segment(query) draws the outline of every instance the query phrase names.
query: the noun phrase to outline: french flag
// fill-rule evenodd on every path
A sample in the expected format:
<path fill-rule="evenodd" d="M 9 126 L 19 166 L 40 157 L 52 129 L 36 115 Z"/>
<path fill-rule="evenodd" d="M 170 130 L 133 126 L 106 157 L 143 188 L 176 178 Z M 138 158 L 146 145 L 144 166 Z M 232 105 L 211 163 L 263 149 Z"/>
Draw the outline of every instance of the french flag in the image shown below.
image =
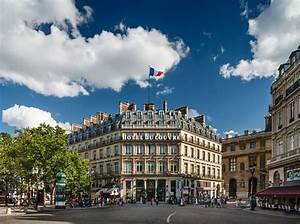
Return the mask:
<path fill-rule="evenodd" d="M 149 70 L 149 76 L 160 77 L 161 77 L 165 74 L 163 73 L 165 72 L 156 70 L 152 67 L 150 67 Z"/>

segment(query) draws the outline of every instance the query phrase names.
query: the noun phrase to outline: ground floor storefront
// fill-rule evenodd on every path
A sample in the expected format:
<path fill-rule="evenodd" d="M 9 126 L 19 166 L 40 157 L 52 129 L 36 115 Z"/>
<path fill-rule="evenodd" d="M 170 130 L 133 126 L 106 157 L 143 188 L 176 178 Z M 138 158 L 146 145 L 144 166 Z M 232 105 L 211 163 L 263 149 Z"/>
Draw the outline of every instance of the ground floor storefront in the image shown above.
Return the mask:
<path fill-rule="evenodd" d="M 262 191 L 257 193 L 256 196 L 258 196 L 259 200 L 258 199 L 258 204 L 261 208 L 281 210 L 289 212 L 299 212 L 300 208 L 300 184 L 299 186 L 295 185 L 297 186 L 286 186 L 274 187 L 270 187 Z"/>
<path fill-rule="evenodd" d="M 186 202 L 190 202 L 192 203 L 205 197 L 214 197 L 220 194 L 220 190 L 221 182 L 207 181 L 191 179 L 187 178 L 175 177 L 173 178 L 167 177 L 165 178 L 123 178 L 120 184 L 122 186 L 120 191 L 121 197 L 127 200 L 132 200 L 136 202 L 141 202 L 141 203 L 155 199 L 162 202 L 178 202 L 180 198 L 184 198 Z"/>

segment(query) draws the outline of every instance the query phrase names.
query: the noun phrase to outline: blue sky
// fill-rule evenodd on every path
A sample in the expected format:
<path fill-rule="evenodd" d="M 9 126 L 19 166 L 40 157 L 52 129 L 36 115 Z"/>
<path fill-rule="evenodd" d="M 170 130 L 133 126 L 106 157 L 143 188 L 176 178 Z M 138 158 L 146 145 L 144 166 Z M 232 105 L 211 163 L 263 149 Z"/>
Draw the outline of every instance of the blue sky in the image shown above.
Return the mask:
<path fill-rule="evenodd" d="M 171 43 L 180 38 L 190 50 L 175 66 L 168 70 L 163 80 L 152 81 L 151 94 L 151 101 L 160 107 L 164 99 L 168 100 L 170 107 L 174 108 L 182 105 L 186 105 L 207 116 L 207 123 L 218 129 L 218 133 L 223 135 L 225 131 L 234 130 L 241 133 L 246 129 L 264 129 L 264 117 L 267 113 L 271 101 L 270 92 L 270 86 L 274 79 L 272 75 L 258 75 L 247 80 L 241 76 L 232 74 L 229 78 L 225 78 L 220 74 L 220 67 L 225 64 L 236 65 L 242 59 L 252 59 L 253 55 L 249 41 L 256 38 L 248 33 L 249 19 L 254 19 L 269 7 L 270 2 L 265 0 L 245 1 L 232 0 L 214 1 L 205 0 L 201 1 L 157 1 L 86 1 L 80 0 L 75 3 L 78 10 L 83 12 L 83 6 L 88 5 L 93 11 L 89 21 L 79 26 L 79 31 L 84 38 L 92 37 L 103 30 L 116 33 L 116 27 L 121 23 L 127 27 L 134 28 L 141 26 L 147 30 L 154 28 L 166 36 Z M 147 100 L 147 88 L 142 88 L 133 81 L 127 80 L 119 92 L 109 88 L 97 88 L 87 87 L 90 95 L 83 95 L 59 97 L 41 93 L 25 85 L 21 85 L 16 82 L 0 77 L 0 111 L 10 108 L 15 104 L 38 108 L 44 111 L 50 112 L 54 120 L 62 122 L 80 123 L 83 117 L 87 117 L 99 111 L 114 113 L 118 111 L 118 101 L 125 100 L 136 103 L 140 109 Z M 0 131 L 12 132 L 13 128 L 3 121 L 0 124 Z M 171 94 L 157 95 L 157 91 L 161 91 L 165 88 L 172 89 Z M 104 75 L 104 79 L 110 79 L 110 77 Z M 40 57 L 44 57 L 42 51 Z M 101 73 L 101 66 L 98 71 Z M 157 57 L 161 57 L 158 52 Z"/>

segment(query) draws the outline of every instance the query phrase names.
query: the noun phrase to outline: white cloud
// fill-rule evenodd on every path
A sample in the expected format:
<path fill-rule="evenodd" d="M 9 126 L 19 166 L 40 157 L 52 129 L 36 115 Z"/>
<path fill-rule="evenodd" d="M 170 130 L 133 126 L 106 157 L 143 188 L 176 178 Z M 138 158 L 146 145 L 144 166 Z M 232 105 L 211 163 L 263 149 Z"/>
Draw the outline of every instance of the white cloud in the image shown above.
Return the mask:
<path fill-rule="evenodd" d="M 225 51 L 224 47 L 221 45 L 220 46 L 219 53 L 215 55 L 212 56 L 212 60 L 215 62 Z"/>
<path fill-rule="evenodd" d="M 229 137 L 227 138 L 231 138 L 238 134 L 239 133 L 233 130 L 228 130 L 230 131 L 226 131 L 223 133 L 227 136 Z"/>
<path fill-rule="evenodd" d="M 226 51 L 225 50 L 224 48 L 221 44 L 220 49 L 221 54 L 222 54 Z"/>
<path fill-rule="evenodd" d="M 126 30 L 126 25 L 122 22 L 121 22 L 117 25 L 115 25 L 115 30 L 118 31 L 125 32 Z"/>
<path fill-rule="evenodd" d="M 242 11 L 240 15 L 245 17 L 247 19 L 249 18 L 249 14 L 248 1 L 244 0 L 241 0 L 240 2 L 240 6 L 243 11 Z"/>
<path fill-rule="evenodd" d="M 190 118 L 199 116 L 201 114 L 195 109 L 189 108 L 188 111 L 188 117 L 190 117 Z"/>
<path fill-rule="evenodd" d="M 10 126 L 19 128 L 23 128 L 30 127 L 28 128 L 38 127 L 41 123 L 45 123 L 50 125 L 54 127 L 58 125 L 59 126 L 66 130 L 70 130 L 70 124 L 56 121 L 52 116 L 50 112 L 45 111 L 38 108 L 32 107 L 28 107 L 23 105 L 19 105 L 15 104 L 14 106 L 2 111 L 2 122 L 6 123 Z"/>
<path fill-rule="evenodd" d="M 91 17 L 92 9 L 86 6 L 83 13 L 78 10 L 72 0 L 46 0 L 42 1 L 32 0 L 17 1 L 9 0 L 0 0 L 0 25 L 1 29 L 0 36 L 1 47 L 0 56 L 0 79 L 23 85 L 40 94 L 60 97 L 71 96 L 76 96 L 80 94 L 89 95 L 89 89 L 109 88 L 119 91 L 128 80 L 133 80 L 142 87 L 147 86 L 148 70 L 148 64 L 160 70 L 167 72 L 178 64 L 183 57 L 189 52 L 189 49 L 180 38 L 171 42 L 166 35 L 155 29 L 145 29 L 141 27 L 130 28 L 120 24 L 121 32 L 102 31 L 89 38 L 83 37 L 80 33 L 78 27 L 83 23 L 87 22 Z M 44 33 L 40 27 L 50 25 L 50 33 Z"/>
<path fill-rule="evenodd" d="M 207 121 L 212 122 L 213 120 L 213 118 L 209 115 L 205 115 L 205 119 L 206 117 Z"/>
<path fill-rule="evenodd" d="M 157 91 L 156 94 L 157 96 L 162 95 L 168 95 L 173 93 L 174 88 L 171 88 L 167 86 L 166 86 L 162 89 L 164 90 Z"/>
<path fill-rule="evenodd" d="M 265 8 L 258 17 L 248 20 L 249 27 L 247 32 L 255 39 L 250 41 L 251 49 L 253 55 L 253 59 L 241 59 L 237 65 L 233 66 L 228 63 L 221 66 L 220 73 L 223 77 L 228 78 L 233 76 L 240 77 L 244 80 L 250 80 L 254 78 L 270 77 L 275 75 L 280 64 L 285 62 L 291 52 L 296 49 L 300 42 L 300 0 L 291 0 L 287 1 L 273 0 L 268 8 Z"/>

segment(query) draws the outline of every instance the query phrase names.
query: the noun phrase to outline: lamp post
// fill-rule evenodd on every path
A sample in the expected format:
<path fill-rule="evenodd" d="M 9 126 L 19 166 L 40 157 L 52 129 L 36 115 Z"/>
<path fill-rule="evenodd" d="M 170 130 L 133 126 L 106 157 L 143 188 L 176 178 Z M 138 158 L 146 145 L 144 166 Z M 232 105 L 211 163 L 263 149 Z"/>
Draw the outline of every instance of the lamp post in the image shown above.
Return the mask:
<path fill-rule="evenodd" d="M 96 169 L 92 168 L 90 170 L 90 179 L 91 177 L 90 183 L 90 187 L 89 198 L 90 204 L 92 200 L 92 193 L 93 183 L 95 179 L 95 170 Z"/>
<path fill-rule="evenodd" d="M 249 169 L 251 173 L 251 187 L 250 191 L 251 197 L 250 202 L 251 210 L 254 210 L 256 205 L 255 197 L 253 195 L 253 186 L 254 180 L 253 182 L 254 176 L 254 175 L 256 168 L 256 163 L 253 163 L 253 164 Z"/>

